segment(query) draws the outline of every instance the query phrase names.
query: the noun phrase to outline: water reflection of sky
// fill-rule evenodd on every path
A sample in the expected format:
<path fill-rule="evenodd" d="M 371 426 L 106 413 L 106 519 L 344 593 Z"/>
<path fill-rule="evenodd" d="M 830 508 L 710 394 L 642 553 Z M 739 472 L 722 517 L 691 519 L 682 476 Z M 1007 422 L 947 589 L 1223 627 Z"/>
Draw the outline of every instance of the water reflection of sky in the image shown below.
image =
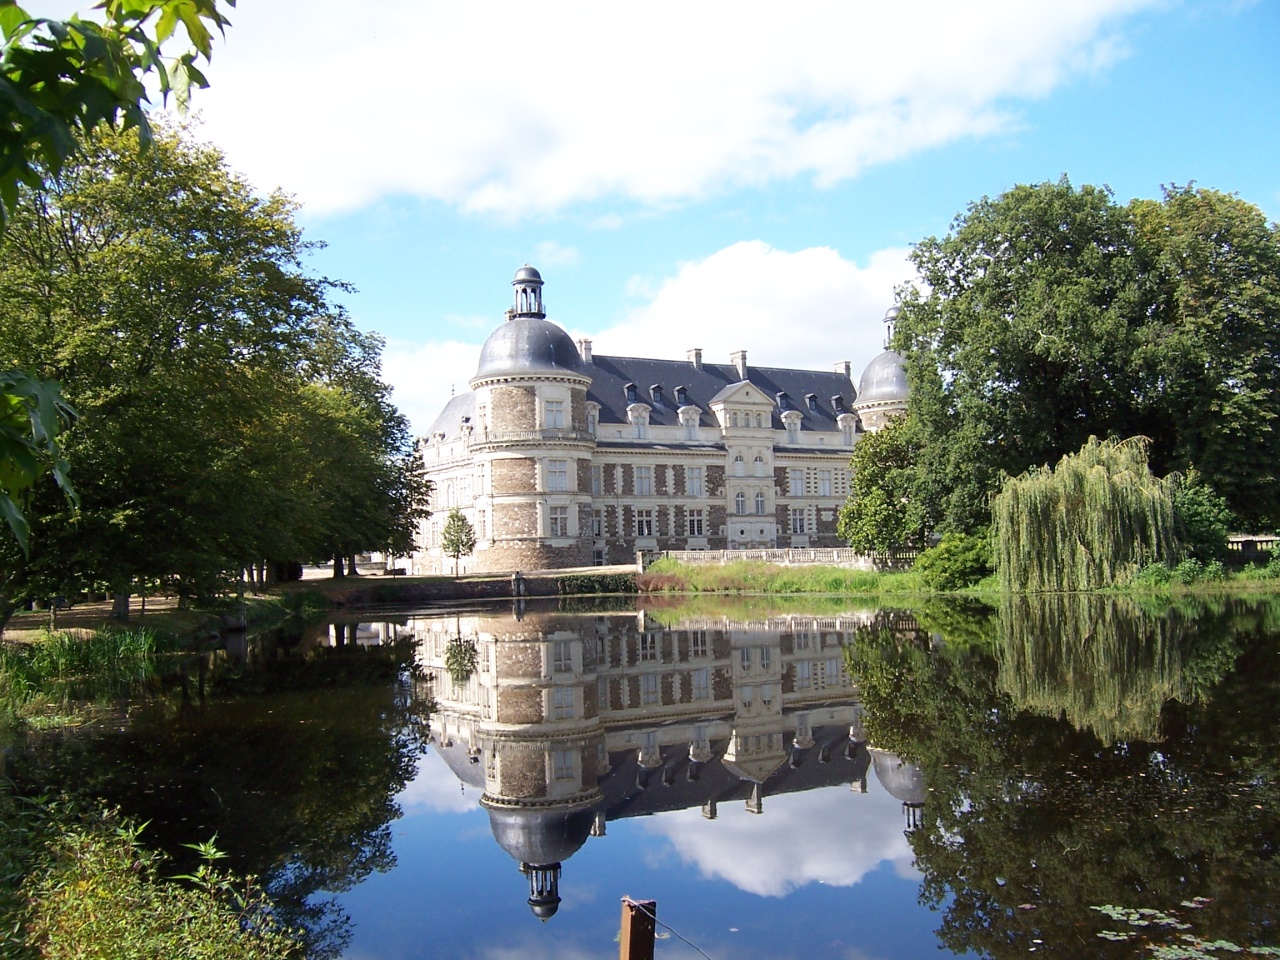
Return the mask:
<path fill-rule="evenodd" d="M 937 915 L 917 905 L 918 877 L 911 865 L 901 805 L 870 777 L 865 795 L 847 785 L 766 798 L 763 815 L 749 814 L 741 802 L 722 804 L 714 821 L 705 820 L 697 809 L 608 822 L 606 837 L 593 837 L 563 865 L 560 912 L 545 925 L 528 913 L 528 887 L 515 862 L 495 843 L 476 788 L 463 785 L 433 749 L 421 762 L 418 776 L 398 798 L 405 815 L 394 824 L 397 868 L 375 876 L 340 898 L 354 920 L 354 936 L 347 958 L 455 957 L 482 960 L 615 958 L 621 896 L 657 900 L 659 917 L 715 959 L 836 957 L 845 960 L 886 960 L 937 955 Z M 660 957 L 697 957 L 698 953 L 672 936 L 658 944 Z"/>

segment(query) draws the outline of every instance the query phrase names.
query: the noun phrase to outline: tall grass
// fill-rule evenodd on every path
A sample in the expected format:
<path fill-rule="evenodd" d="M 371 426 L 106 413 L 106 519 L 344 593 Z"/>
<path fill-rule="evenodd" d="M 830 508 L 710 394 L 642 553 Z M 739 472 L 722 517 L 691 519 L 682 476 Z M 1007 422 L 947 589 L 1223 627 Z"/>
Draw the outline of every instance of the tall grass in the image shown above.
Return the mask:
<path fill-rule="evenodd" d="M 49 631 L 33 643 L 0 646 L 0 722 L 14 723 L 57 702 L 71 700 L 89 700 L 118 693 L 121 689 L 152 679 L 163 657 L 179 650 L 177 637 L 147 628 Z"/>

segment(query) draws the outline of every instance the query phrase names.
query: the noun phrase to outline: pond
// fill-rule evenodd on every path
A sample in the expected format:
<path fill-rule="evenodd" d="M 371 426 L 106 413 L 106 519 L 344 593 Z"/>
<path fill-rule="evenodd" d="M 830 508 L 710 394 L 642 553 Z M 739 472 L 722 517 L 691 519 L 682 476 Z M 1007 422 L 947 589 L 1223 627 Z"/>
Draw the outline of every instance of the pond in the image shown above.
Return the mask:
<path fill-rule="evenodd" d="M 154 689 L 121 705 L 110 721 L 76 731 L 33 733 L 8 753 L 7 774 L 24 792 L 54 788 L 102 798 L 149 824 L 143 838 L 183 858 L 183 845 L 216 836 L 232 867 L 262 876 L 285 917 L 306 929 L 312 957 L 616 957 L 621 897 L 657 901 L 661 957 L 913 958 L 936 955 L 1136 957 L 1219 939 L 1243 946 L 1280 943 L 1277 696 L 1280 692 L 1280 610 L 1243 600 L 1143 606 L 1122 600 L 1060 599 L 993 608 L 937 601 L 912 610 L 875 610 L 827 601 L 820 611 L 620 604 L 523 605 L 411 614 L 397 611 L 231 643 L 180 687 Z"/>

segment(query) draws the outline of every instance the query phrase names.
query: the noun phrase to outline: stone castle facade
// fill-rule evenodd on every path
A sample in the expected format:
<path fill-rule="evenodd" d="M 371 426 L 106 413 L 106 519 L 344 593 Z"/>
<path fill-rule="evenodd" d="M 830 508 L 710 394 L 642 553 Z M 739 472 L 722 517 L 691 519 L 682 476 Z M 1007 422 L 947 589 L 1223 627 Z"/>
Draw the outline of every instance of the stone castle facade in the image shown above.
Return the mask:
<path fill-rule="evenodd" d="M 412 565 L 414 574 L 452 572 L 455 562 L 444 554 L 440 536 L 451 509 L 458 508 L 476 530 L 477 548 L 459 560 L 459 573 L 546 569 L 633 562 L 638 551 L 843 546 L 836 534 L 836 515 L 848 492 L 850 454 L 862 431 L 875 430 L 906 407 L 906 381 L 901 356 L 887 349 L 868 365 L 855 392 L 847 361 L 830 373 L 748 365 L 746 350 L 732 353 L 729 364 L 704 363 L 701 350 L 691 349 L 683 361 L 596 355 L 589 340 L 577 342 L 544 315 L 541 274 L 527 265 L 514 276 L 515 303 L 484 345 L 469 390 L 451 399 L 420 443 L 427 472 L 435 487 L 432 517 L 423 523 Z M 896 307 L 885 316 L 891 326 Z"/>

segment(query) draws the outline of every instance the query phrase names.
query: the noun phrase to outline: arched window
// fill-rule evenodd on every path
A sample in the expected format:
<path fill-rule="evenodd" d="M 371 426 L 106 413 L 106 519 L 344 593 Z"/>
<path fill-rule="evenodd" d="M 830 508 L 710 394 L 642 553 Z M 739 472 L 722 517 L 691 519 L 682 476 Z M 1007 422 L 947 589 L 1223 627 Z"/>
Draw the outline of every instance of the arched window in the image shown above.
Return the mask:
<path fill-rule="evenodd" d="M 735 494 L 735 513 L 738 515 L 746 515 L 746 496 L 742 491 Z"/>
<path fill-rule="evenodd" d="M 761 414 L 757 413 L 755 415 L 755 428 L 762 428 L 762 419 Z"/>
<path fill-rule="evenodd" d="M 755 511 L 757 515 L 763 515 L 765 512 L 766 500 L 764 492 L 757 492 L 755 496 Z"/>
<path fill-rule="evenodd" d="M 740 454 L 735 456 L 733 465 L 734 467 L 734 475 L 740 477 L 745 476 L 745 462 L 743 457 Z"/>
<path fill-rule="evenodd" d="M 738 413 L 736 411 L 731 413 L 730 418 L 730 425 L 733 427 L 738 427 L 739 425 Z"/>
<path fill-rule="evenodd" d="M 754 473 L 755 477 L 765 477 L 765 465 L 763 457 L 758 454 L 754 459 L 753 463 Z"/>

